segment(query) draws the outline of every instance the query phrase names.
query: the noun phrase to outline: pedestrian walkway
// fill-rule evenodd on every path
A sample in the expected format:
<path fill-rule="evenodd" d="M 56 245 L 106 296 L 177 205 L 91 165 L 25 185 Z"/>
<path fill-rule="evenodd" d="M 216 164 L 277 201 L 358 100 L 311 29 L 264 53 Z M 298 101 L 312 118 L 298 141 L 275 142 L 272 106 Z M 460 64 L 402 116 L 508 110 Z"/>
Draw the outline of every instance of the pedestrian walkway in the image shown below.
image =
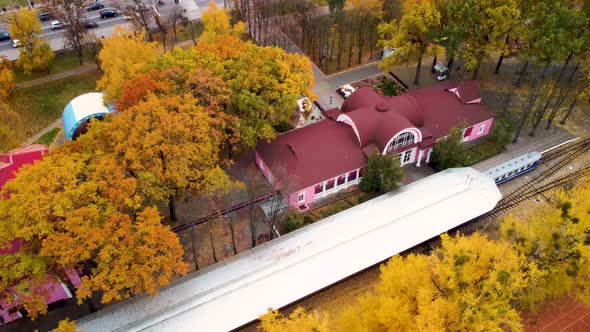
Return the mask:
<path fill-rule="evenodd" d="M 60 127 L 62 126 L 62 122 L 61 118 L 60 118 L 56 120 L 51 124 L 26 141 L 22 146 L 26 146 L 30 145 L 46 133 L 53 129 L 53 128 Z"/>
<path fill-rule="evenodd" d="M 96 64 L 85 64 L 77 68 L 59 73 L 46 76 L 41 78 L 20 83 L 15 84 L 15 89 L 20 89 L 38 85 L 46 83 L 77 75 L 89 72 L 98 70 Z"/>

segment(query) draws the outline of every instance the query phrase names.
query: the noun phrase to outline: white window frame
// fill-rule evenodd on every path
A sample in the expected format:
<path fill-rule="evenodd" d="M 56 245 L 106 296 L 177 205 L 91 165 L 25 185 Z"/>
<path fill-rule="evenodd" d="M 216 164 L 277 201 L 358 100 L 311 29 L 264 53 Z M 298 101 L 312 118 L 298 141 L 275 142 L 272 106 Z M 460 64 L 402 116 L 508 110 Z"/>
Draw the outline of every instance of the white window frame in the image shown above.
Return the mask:
<path fill-rule="evenodd" d="M 297 200 L 299 204 L 301 203 L 305 203 L 305 198 L 306 194 L 305 192 L 302 192 L 298 193 L 298 198 Z"/>
<path fill-rule="evenodd" d="M 386 154 L 399 149 L 406 146 L 410 145 L 414 143 L 416 139 L 416 137 L 413 132 L 408 131 L 404 131 L 396 136 L 388 145 L 385 152 Z"/>
<path fill-rule="evenodd" d="M 484 124 L 480 125 L 478 131 L 478 135 L 481 135 L 484 131 L 486 126 L 487 125 Z"/>
<path fill-rule="evenodd" d="M 404 166 L 405 164 L 412 163 L 414 158 L 414 153 L 415 149 L 408 149 L 410 150 L 406 150 L 398 154 L 398 155 L 400 162 L 400 166 Z"/>

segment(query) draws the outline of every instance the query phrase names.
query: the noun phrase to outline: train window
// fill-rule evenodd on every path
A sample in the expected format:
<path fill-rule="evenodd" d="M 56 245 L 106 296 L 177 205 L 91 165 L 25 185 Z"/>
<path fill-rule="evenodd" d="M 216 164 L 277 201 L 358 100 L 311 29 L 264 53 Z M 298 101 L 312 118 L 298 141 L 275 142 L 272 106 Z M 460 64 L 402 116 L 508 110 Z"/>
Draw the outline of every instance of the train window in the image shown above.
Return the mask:
<path fill-rule="evenodd" d="M 348 175 L 348 182 L 355 180 L 356 180 L 357 176 L 357 171 L 355 170 L 356 171 L 349 172 Z"/>

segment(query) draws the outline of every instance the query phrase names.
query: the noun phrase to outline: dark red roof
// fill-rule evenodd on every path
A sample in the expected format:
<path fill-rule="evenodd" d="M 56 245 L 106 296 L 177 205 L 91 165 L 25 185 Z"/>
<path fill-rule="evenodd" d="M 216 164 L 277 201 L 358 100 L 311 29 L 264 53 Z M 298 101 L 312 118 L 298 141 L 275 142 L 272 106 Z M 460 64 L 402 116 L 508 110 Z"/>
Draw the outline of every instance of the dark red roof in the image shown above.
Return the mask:
<path fill-rule="evenodd" d="M 48 153 L 48 149 L 46 146 L 39 144 L 34 144 L 22 148 L 16 149 L 0 155 L 0 190 L 7 181 L 13 178 L 20 167 L 26 164 L 33 163 L 34 161 L 42 159 L 44 154 Z"/>
<path fill-rule="evenodd" d="M 337 108 L 333 108 L 324 112 L 326 116 L 327 117 L 336 120 L 340 114 L 342 114 L 341 110 Z"/>
<path fill-rule="evenodd" d="M 422 133 L 422 142 L 418 145 L 423 149 L 432 146 L 437 139 L 446 136 L 453 127 L 464 125 L 469 126 L 493 118 L 494 114 L 479 103 L 465 104 L 455 93 L 447 90 L 455 87 L 451 82 L 446 81 L 429 88 L 412 91 L 404 95 L 392 97 L 384 96 L 369 88 L 361 88 L 348 97 L 342 107 L 342 118 L 347 115 L 354 124 L 360 136 L 360 144 L 352 128 L 344 123 L 332 120 L 339 115 L 334 109 L 327 112 L 329 118 L 311 125 L 279 135 L 272 143 L 260 143 L 257 150 L 263 161 L 272 168 L 283 166 L 298 179 L 301 188 L 305 188 L 363 166 L 365 162 L 364 152 L 370 154 L 376 149 L 383 151 L 391 138 L 404 129 L 415 127 Z M 480 88 L 476 80 L 461 86 L 464 96 L 474 97 Z"/>
<path fill-rule="evenodd" d="M 477 100 L 481 98 L 481 94 L 480 85 L 479 81 L 474 80 L 470 81 L 464 82 L 457 86 L 457 90 L 461 101 L 465 104 L 476 102 Z"/>
<path fill-rule="evenodd" d="M 365 158 L 354 133 L 348 125 L 331 120 L 323 120 L 299 129 L 290 131 L 280 135 L 273 141 L 269 143 L 265 142 L 260 143 L 256 149 L 261 159 L 272 169 L 276 167 L 285 167 L 294 177 L 299 185 L 297 187 L 302 189 L 312 186 L 325 180 L 364 166 Z"/>

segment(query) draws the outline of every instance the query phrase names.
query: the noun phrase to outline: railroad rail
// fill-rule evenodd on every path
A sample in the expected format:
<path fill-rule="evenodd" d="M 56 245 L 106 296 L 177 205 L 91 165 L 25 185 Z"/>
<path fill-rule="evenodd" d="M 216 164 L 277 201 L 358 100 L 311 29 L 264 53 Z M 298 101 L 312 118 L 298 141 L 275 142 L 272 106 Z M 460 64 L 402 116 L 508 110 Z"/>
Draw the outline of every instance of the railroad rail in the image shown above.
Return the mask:
<path fill-rule="evenodd" d="M 252 205 L 269 199 L 280 193 L 278 190 L 264 195 L 259 196 L 255 199 L 240 203 L 233 206 L 229 208 L 224 210 L 220 210 L 211 214 L 207 216 L 202 217 L 195 220 L 172 228 L 173 232 L 177 233 L 195 226 L 217 218 L 222 217 L 228 214 Z"/>

